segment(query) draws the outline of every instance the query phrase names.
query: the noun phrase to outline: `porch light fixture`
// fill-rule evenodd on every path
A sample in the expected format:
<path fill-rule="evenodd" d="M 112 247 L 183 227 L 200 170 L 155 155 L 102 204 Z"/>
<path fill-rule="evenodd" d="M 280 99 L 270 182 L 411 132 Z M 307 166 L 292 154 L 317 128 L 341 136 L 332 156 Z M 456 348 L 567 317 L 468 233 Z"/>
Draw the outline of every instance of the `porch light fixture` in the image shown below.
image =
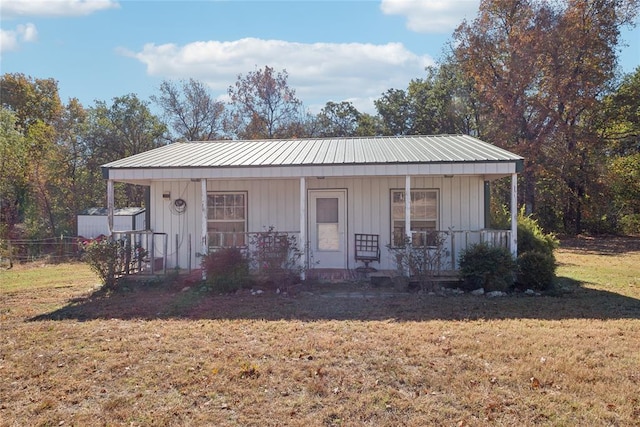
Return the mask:
<path fill-rule="evenodd" d="M 444 177 L 447 178 L 452 178 L 455 176 L 451 174 L 445 174 Z"/>
<path fill-rule="evenodd" d="M 164 191 L 162 196 L 164 200 L 165 199 L 170 199 L 171 196 L 169 191 Z"/>
<path fill-rule="evenodd" d="M 320 176 L 316 177 L 317 179 L 321 180 L 325 179 L 325 176 Z"/>

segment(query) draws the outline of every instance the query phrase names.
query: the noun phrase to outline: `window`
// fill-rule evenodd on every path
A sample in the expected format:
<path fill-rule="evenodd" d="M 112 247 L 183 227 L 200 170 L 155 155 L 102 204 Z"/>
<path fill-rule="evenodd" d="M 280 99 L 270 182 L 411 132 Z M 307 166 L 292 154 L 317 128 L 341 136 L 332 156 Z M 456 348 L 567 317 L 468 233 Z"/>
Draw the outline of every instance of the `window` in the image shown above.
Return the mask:
<path fill-rule="evenodd" d="M 411 197 L 410 214 L 411 230 L 413 232 L 413 243 L 418 246 L 429 245 L 429 241 L 436 235 L 433 232 L 437 230 L 438 224 L 438 190 L 429 190 L 415 189 L 410 192 Z M 391 195 L 391 203 L 392 233 L 394 246 L 400 246 L 404 243 L 405 235 L 405 190 L 392 190 Z"/>
<path fill-rule="evenodd" d="M 340 251 L 339 228 L 339 202 L 338 198 L 322 198 L 318 197 L 316 200 L 316 221 L 318 241 L 317 242 L 317 251 Z"/>
<path fill-rule="evenodd" d="M 240 193 L 209 193 L 207 196 L 207 225 L 209 246 L 214 247 L 225 247 L 242 246 L 246 245 L 247 217 L 247 195 L 245 191 Z"/>

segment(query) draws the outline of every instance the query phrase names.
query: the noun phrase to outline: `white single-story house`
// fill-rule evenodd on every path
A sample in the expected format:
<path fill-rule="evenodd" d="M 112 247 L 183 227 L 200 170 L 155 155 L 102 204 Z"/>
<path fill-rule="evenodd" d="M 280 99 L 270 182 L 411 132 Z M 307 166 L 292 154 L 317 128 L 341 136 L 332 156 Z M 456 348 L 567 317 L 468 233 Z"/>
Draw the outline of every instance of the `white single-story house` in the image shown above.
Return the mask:
<path fill-rule="evenodd" d="M 108 220 L 108 209 L 104 207 L 93 207 L 81 211 L 77 216 L 77 236 L 89 239 L 93 239 L 102 235 L 106 236 L 110 234 L 110 230 Z M 145 230 L 146 226 L 145 217 L 145 209 L 140 207 L 126 207 L 113 210 L 113 222 L 111 230 Z"/>
<path fill-rule="evenodd" d="M 122 182 L 146 186 L 149 190 L 149 229 L 168 236 L 164 245 L 168 269 L 199 265 L 201 255 L 221 246 L 246 245 L 248 234 L 261 232 L 271 227 L 275 230 L 294 234 L 304 250 L 308 268 L 352 270 L 363 264 L 355 258 L 356 233 L 378 235 L 380 254 L 370 265 L 377 269 L 396 270 L 394 256 L 387 246 L 418 233 L 437 232 L 445 233 L 451 261 L 450 270 L 456 270 L 456 257 L 467 245 L 483 240 L 499 241 L 517 254 L 516 215 L 517 174 L 524 168 L 522 157 L 468 135 L 439 135 L 435 136 L 414 136 L 183 142 L 174 143 L 103 165 L 103 175 L 107 181 L 109 209 L 113 212 L 114 182 Z M 511 230 L 488 230 L 489 182 L 503 178 L 511 179 Z"/>

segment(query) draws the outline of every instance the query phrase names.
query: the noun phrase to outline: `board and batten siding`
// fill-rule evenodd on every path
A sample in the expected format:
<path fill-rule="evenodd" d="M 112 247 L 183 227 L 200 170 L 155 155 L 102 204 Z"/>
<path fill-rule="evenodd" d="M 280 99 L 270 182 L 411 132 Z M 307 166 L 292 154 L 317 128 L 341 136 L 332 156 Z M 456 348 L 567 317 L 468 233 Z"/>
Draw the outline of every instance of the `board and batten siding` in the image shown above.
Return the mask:
<path fill-rule="evenodd" d="M 358 267 L 353 259 L 354 233 L 380 234 L 381 258 L 379 269 L 395 269 L 396 266 L 386 246 L 391 242 L 391 190 L 397 189 L 404 190 L 405 177 L 371 177 L 369 178 L 345 178 L 307 179 L 307 189 L 347 189 L 347 200 L 348 268 Z M 411 177 L 411 189 L 437 189 L 439 196 L 439 229 L 447 231 L 451 226 L 454 230 L 481 230 L 484 225 L 484 179 L 479 176 L 455 176 L 451 178 L 439 177 Z"/>
<path fill-rule="evenodd" d="M 178 267 L 183 269 L 200 267 L 200 258 L 196 257 L 196 253 L 200 251 L 201 210 L 200 206 L 200 183 L 189 181 L 154 181 L 151 186 L 151 230 L 156 231 L 161 231 L 167 234 L 167 268 L 171 269 Z M 183 199 L 186 203 L 186 208 L 182 214 L 178 212 L 171 206 L 176 199 Z M 164 255 L 164 247 L 156 247 L 156 256 Z M 161 237 L 155 237 L 155 245 L 161 245 Z M 164 199 L 163 195 L 168 193 L 169 197 Z M 191 261 L 187 258 L 191 251 Z"/>
<path fill-rule="evenodd" d="M 200 258 L 196 254 L 201 251 L 202 214 L 201 209 L 201 182 L 183 181 L 153 181 L 151 187 L 151 230 L 162 230 L 167 236 L 167 267 L 171 269 L 177 267 L 184 269 L 189 267 L 189 245 L 191 245 L 191 268 L 200 267 Z M 233 181 L 207 180 L 207 192 L 247 192 L 248 231 L 253 232 L 264 231 L 271 226 L 280 231 L 299 232 L 299 180 L 237 180 Z M 172 203 L 179 198 L 185 200 L 187 205 L 185 212 L 180 214 L 172 208 Z M 164 199 L 163 195 L 168 193 L 170 197 Z M 160 238 L 156 238 L 158 243 Z"/>
<path fill-rule="evenodd" d="M 391 210 L 390 205 L 392 189 L 404 190 L 405 176 L 387 177 L 355 177 L 318 179 L 314 177 L 306 179 L 307 190 L 345 189 L 347 193 L 347 252 L 348 268 L 358 267 L 353 259 L 354 233 L 371 233 L 380 235 L 381 263 L 377 268 L 394 270 L 395 266 L 386 246 L 391 240 Z M 189 248 L 191 244 L 191 268 L 199 268 L 200 258 L 195 255 L 200 251 L 201 215 L 201 189 L 200 182 L 185 181 L 154 181 L 151 186 L 151 226 L 153 230 L 162 230 L 168 235 L 167 268 L 187 268 Z M 300 232 L 300 205 L 299 179 L 262 179 L 258 180 L 207 180 L 207 192 L 247 192 L 248 232 L 262 232 L 272 226 L 279 231 Z M 437 189 L 439 196 L 439 221 L 438 226 L 440 230 L 481 230 L 484 225 L 484 181 L 482 176 L 455 176 L 451 178 L 417 176 L 411 178 L 411 187 L 415 189 Z M 184 199 L 188 205 L 184 213 L 177 213 L 170 205 L 178 198 Z M 170 198 L 162 198 L 165 193 L 170 193 Z"/>
<path fill-rule="evenodd" d="M 261 180 L 237 180 L 231 181 L 207 180 L 207 192 L 247 192 L 248 224 L 248 232 L 255 232 L 264 231 L 273 226 L 276 231 L 299 232 L 300 214 L 299 180 L 288 180 L 265 179 Z"/>

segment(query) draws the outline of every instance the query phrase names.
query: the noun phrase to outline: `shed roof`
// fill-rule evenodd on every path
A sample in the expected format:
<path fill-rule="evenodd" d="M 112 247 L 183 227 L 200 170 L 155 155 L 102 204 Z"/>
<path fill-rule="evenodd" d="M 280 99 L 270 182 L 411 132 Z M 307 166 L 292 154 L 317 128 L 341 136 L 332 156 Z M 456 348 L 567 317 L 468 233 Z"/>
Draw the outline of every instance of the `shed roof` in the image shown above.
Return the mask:
<path fill-rule="evenodd" d="M 438 163 L 520 161 L 522 157 L 468 135 L 439 135 L 437 136 L 413 136 L 299 139 L 190 142 L 178 142 L 109 163 L 102 166 L 109 169 L 130 168 L 186 168 L 209 167 L 262 167 L 285 166 L 330 165 Z"/>
<path fill-rule="evenodd" d="M 134 216 L 145 212 L 145 208 L 139 207 L 126 207 L 124 208 L 114 209 L 114 216 Z M 78 215 L 85 216 L 108 216 L 108 208 L 104 207 L 91 207 L 93 208 L 88 208 L 80 212 Z"/>

